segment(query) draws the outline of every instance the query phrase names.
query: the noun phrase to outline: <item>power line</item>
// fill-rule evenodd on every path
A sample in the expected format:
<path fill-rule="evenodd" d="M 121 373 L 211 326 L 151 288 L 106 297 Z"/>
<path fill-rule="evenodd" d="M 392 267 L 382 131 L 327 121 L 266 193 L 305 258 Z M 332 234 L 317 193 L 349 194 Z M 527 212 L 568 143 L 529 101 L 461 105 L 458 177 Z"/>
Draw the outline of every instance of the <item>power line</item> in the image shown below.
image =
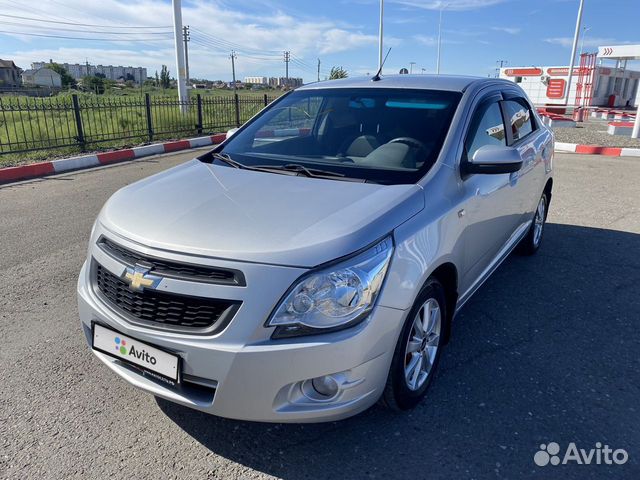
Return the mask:
<path fill-rule="evenodd" d="M 196 28 L 191 29 L 201 35 L 203 39 L 222 46 L 224 45 L 228 49 L 233 49 L 237 51 L 241 51 L 253 54 L 262 55 L 271 53 L 275 54 L 280 55 L 279 51 L 272 50 L 256 49 L 249 47 L 244 46 L 212 35 L 202 31 Z"/>
<path fill-rule="evenodd" d="M 41 34 L 23 32 L 7 31 L 0 30 L 0 34 L 34 36 L 39 37 L 56 38 L 74 40 L 95 41 L 118 42 L 130 42 L 134 41 L 145 42 L 159 42 L 169 40 L 169 38 L 165 39 L 149 38 L 125 38 L 121 39 L 107 38 L 99 38 L 77 37 L 62 36 Z"/>
<path fill-rule="evenodd" d="M 95 34 L 96 33 L 102 34 L 117 35 L 137 35 L 133 32 L 125 32 L 121 31 L 117 32 L 105 31 L 99 31 L 99 32 L 88 30 L 79 29 L 75 29 L 60 27 L 55 27 L 40 25 L 24 25 L 23 23 L 15 22 L 0 21 L 0 24 L 14 26 L 42 29 L 60 31 L 67 31 L 74 32 Z M 144 32 L 144 35 L 173 35 L 173 32 Z"/>
<path fill-rule="evenodd" d="M 228 51 L 229 48 L 226 45 L 214 43 L 210 41 L 199 39 L 193 36 L 192 41 L 197 44 L 204 47 L 209 48 L 216 50 L 223 51 Z M 265 60 L 269 61 L 280 60 L 280 56 L 271 56 L 269 57 L 252 55 L 248 54 L 243 51 L 238 51 L 242 56 L 246 58 L 250 58 L 258 60 Z"/>
<path fill-rule="evenodd" d="M 171 25 L 159 26 L 131 26 L 109 25 L 89 24 L 74 22 L 67 22 L 51 20 L 41 19 L 33 17 L 29 17 L 19 16 L 7 14 L 0 14 L 1 17 L 5 17 L 24 20 L 35 21 L 47 23 L 63 24 L 68 25 L 81 26 L 94 27 L 109 28 L 132 29 L 150 29 L 167 28 L 171 28 Z"/>

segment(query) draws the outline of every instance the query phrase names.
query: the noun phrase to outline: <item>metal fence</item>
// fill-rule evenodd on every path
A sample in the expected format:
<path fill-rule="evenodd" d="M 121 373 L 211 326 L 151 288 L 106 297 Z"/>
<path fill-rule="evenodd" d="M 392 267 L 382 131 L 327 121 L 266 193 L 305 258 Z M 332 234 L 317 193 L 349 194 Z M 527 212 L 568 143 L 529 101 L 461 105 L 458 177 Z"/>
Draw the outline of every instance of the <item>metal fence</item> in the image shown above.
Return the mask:
<path fill-rule="evenodd" d="M 72 147 L 81 151 L 125 142 L 131 144 L 151 142 L 159 139 L 180 138 L 217 133 L 242 124 L 277 97 L 267 96 L 241 96 L 237 94 L 226 97 L 203 96 L 198 94 L 181 103 L 177 98 L 153 97 L 148 94 L 137 97 L 81 97 L 74 94 L 66 97 L 59 96 L 44 99 L 10 97 L 0 98 L 0 156 L 10 154 Z"/>

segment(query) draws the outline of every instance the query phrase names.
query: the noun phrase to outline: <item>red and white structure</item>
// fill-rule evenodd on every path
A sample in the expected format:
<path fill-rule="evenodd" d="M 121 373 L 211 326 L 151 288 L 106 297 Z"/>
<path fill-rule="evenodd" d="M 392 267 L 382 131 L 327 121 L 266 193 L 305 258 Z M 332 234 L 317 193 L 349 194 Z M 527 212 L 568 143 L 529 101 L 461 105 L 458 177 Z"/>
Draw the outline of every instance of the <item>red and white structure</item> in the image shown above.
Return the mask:
<path fill-rule="evenodd" d="M 611 108 L 638 108 L 631 136 L 637 139 L 640 135 L 640 71 L 627 69 L 627 61 L 640 60 L 640 44 L 632 45 L 600 46 L 597 54 L 582 54 L 579 66 L 575 67 L 569 76 L 569 67 L 555 66 L 510 67 L 500 69 L 500 78 L 508 79 L 520 85 L 536 105 L 542 107 L 564 106 L 587 107 L 605 106 Z"/>
<path fill-rule="evenodd" d="M 582 104 L 582 100 L 590 98 L 588 106 L 627 107 L 637 106 L 640 100 L 640 71 L 627 69 L 627 60 L 640 60 L 640 45 L 600 46 L 597 56 L 593 57 L 597 64 L 590 63 L 589 54 L 583 55 L 579 66 L 574 66 L 571 86 L 567 89 L 569 66 L 541 66 L 500 68 L 500 77 L 516 82 L 526 91 L 532 101 L 537 105 L 575 105 L 577 100 Z M 615 60 L 615 65 L 605 65 L 606 60 Z"/>

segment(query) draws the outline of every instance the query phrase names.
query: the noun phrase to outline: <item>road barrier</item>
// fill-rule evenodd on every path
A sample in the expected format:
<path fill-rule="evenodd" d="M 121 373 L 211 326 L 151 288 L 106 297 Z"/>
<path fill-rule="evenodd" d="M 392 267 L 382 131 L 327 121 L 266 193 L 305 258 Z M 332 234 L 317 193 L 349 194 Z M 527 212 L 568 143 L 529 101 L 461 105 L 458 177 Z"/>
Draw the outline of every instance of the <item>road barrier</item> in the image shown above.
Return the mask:
<path fill-rule="evenodd" d="M 185 102 L 181 102 L 175 97 L 154 97 L 148 94 L 141 96 L 127 96 L 115 97 L 64 95 L 44 99 L 11 97 L 0 98 L 0 162 L 4 155 L 44 150 L 58 150 L 62 153 L 95 149 L 152 142 L 157 140 L 207 135 L 241 125 L 276 98 L 268 95 L 254 96 L 233 94 L 225 97 L 194 95 Z M 186 114 L 180 111 L 186 106 Z"/>

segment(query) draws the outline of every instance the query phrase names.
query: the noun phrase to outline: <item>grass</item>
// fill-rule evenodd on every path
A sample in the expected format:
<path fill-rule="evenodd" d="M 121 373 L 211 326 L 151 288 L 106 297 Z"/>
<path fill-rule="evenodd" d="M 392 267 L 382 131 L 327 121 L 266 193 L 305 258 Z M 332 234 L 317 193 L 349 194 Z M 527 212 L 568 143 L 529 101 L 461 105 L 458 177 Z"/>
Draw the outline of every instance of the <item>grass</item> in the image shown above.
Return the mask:
<path fill-rule="evenodd" d="M 54 97 L 40 98 L 5 96 L 0 98 L 0 167 L 16 165 L 93 151 L 133 146 L 156 141 L 191 137 L 221 132 L 236 125 L 236 107 L 232 90 L 206 90 L 190 91 L 190 99 L 187 113 L 181 112 L 175 90 L 154 90 L 150 91 L 130 90 L 114 91 L 104 95 L 77 93 L 85 144 L 83 150 L 78 141 L 78 133 L 72 95 L 68 93 L 62 93 Z M 240 91 L 238 104 L 240 123 L 244 122 L 264 107 L 265 92 L 272 101 L 281 92 L 267 91 Z M 147 112 L 144 93 L 150 94 L 152 132 L 148 129 Z M 198 128 L 198 114 L 196 94 L 201 94 L 202 116 L 202 126 Z"/>

